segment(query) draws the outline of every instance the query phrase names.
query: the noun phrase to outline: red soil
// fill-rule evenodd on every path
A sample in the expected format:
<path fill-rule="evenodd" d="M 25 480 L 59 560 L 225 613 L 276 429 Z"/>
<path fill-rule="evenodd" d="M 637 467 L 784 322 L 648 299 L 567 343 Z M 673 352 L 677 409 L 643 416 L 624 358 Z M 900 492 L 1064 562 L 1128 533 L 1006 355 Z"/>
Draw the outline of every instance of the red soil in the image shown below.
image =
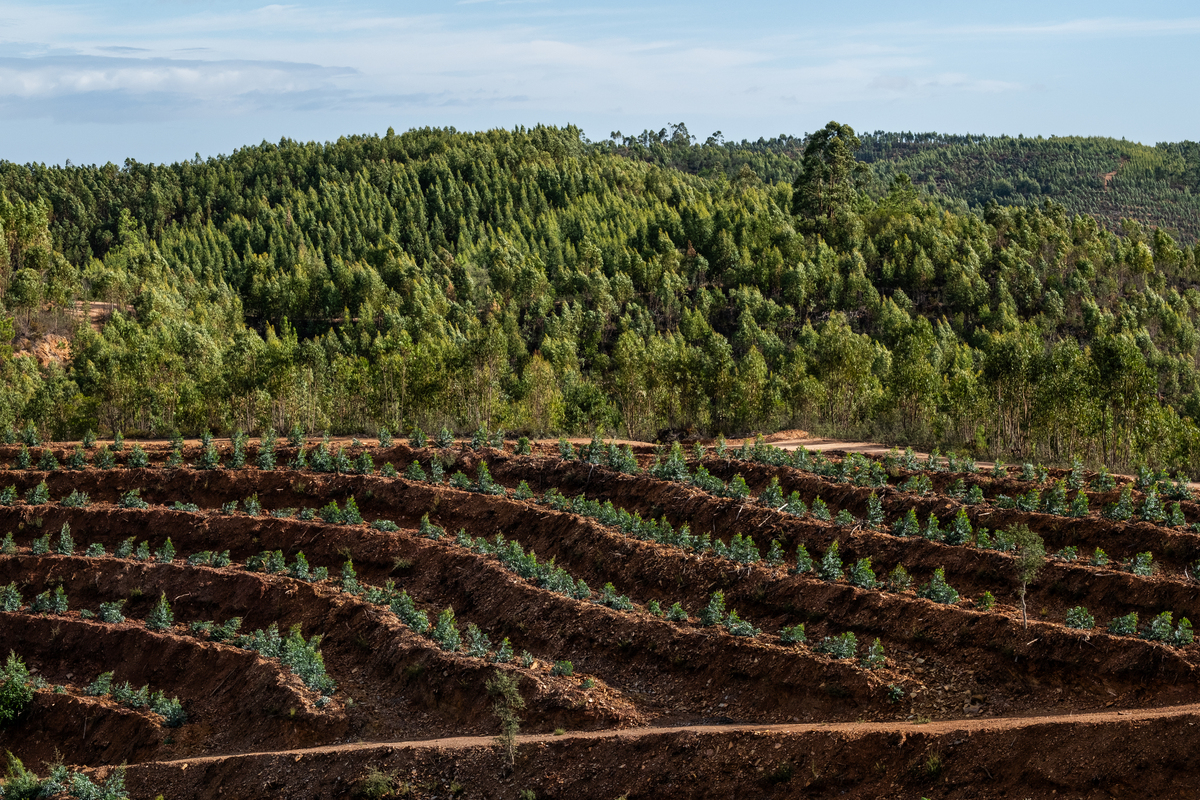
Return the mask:
<path fill-rule="evenodd" d="M 396 776 L 393 785 L 415 797 L 513 797 L 526 788 L 540 797 L 978 797 L 1166 795 L 1187 775 L 1194 746 L 1200 645 L 1177 647 L 1061 625 L 1067 607 L 1086 604 L 1100 623 L 1131 610 L 1200 616 L 1200 601 L 1182 569 L 1200 557 L 1200 536 L 1156 525 L 969 507 L 972 523 L 995 529 L 1025 523 L 1045 537 L 1048 549 L 1102 547 L 1117 559 L 1150 549 L 1162 571 L 1150 579 L 1076 563 L 1050 562 L 1029 590 L 1029 627 L 1020 622 L 1010 555 L 791 517 L 753 502 L 713 497 L 690 487 L 544 456 L 522 457 L 487 451 L 492 476 L 510 489 L 525 480 L 538 496 L 551 486 L 728 539 L 735 533 L 819 553 L 838 539 L 845 562 L 869 556 L 878 574 L 903 563 L 921 583 L 939 566 L 966 599 L 952 607 L 900 592 L 860 589 L 761 564 L 745 565 L 630 538 L 597 522 L 539 504 L 377 476 L 336 476 L 288 471 L 163 469 L 4 474 L 22 493 L 44 478 L 55 501 L 75 489 L 92 495 L 88 509 L 18 505 L 0 509 L 0 534 L 12 530 L 19 554 L 0 557 L 0 584 L 16 581 L 25 598 L 61 583 L 72 601 L 67 616 L 0 614 L 0 651 L 11 647 L 64 695 L 44 689 L 15 725 L 0 732 L 0 746 L 39 766 L 58 750 L 70 765 L 129 765 L 128 781 L 134 797 L 341 797 L 355 793 L 371 768 Z M 510 769 L 490 738 L 498 730 L 484 684 L 498 666 L 443 650 L 401 624 L 389 610 L 343 592 L 335 585 L 249 572 L 238 563 L 268 548 L 305 556 L 334 575 L 348 556 L 366 583 L 397 582 L 432 616 L 442 607 L 538 658 L 532 669 L 509 666 L 527 703 L 516 761 Z M 243 616 L 243 629 L 299 624 L 306 636 L 319 634 L 328 672 L 340 687 L 327 707 L 278 661 L 186 634 L 186 622 Z M 502 534 L 598 588 L 609 581 L 638 605 L 627 613 L 550 592 L 452 540 L 459 527 L 475 538 Z M 711 459 L 705 465 L 724 480 L 740 473 L 756 493 L 777 476 L 784 490 L 863 516 L 870 491 L 793 469 Z M 152 715 L 79 695 L 103 671 L 180 697 L 191 718 L 181 729 L 163 729 Z M 320 506 L 354 496 L 366 519 L 392 519 L 401 531 L 218 513 L 219 505 L 256 494 L 266 509 Z M 200 550 L 229 550 L 234 566 L 220 569 L 77 555 L 91 541 L 112 548 L 130 535 L 159 545 L 169 534 L 181 558 Z M 889 522 L 912 507 L 948 522 L 960 506 L 945 495 L 953 476 L 933 473 L 934 496 L 879 489 Z M 889 663 L 879 672 L 814 652 L 815 642 L 848 631 L 885 646 Z M 765 633 L 749 639 L 698 625 L 697 614 L 714 590 Z M 31 555 L 31 541 L 70 522 L 76 556 Z M 177 624 L 171 633 L 149 633 L 140 622 L 160 592 L 171 600 Z M 81 619 L 78 611 L 130 596 L 121 626 Z M 690 621 L 671 623 L 645 612 L 649 601 L 682 602 Z M 373 455 L 399 468 L 434 454 L 400 445 Z M 1020 482 L 971 475 L 989 497 L 1026 490 Z M 805 622 L 810 645 L 784 647 L 776 634 L 792 623 Z M 115 508 L 114 501 L 134 487 L 156 507 L 141 511 Z M 414 532 L 425 513 L 452 536 L 433 542 Z M 459 452 L 450 468 L 474 475 L 480 454 Z M 561 658 L 575 663 L 575 677 L 551 677 L 548 666 Z M 972 607 L 985 590 L 1000 601 L 990 612 Z M 166 510 L 176 500 L 200 505 L 200 514 Z M 157 464 L 167 453 L 162 443 L 147 448 Z M 1189 520 L 1200 519 L 1200 506 L 1184 503 Z M 889 685 L 904 691 L 899 703 L 889 701 Z M 1092 496 L 1092 509 L 1116 498 Z"/>

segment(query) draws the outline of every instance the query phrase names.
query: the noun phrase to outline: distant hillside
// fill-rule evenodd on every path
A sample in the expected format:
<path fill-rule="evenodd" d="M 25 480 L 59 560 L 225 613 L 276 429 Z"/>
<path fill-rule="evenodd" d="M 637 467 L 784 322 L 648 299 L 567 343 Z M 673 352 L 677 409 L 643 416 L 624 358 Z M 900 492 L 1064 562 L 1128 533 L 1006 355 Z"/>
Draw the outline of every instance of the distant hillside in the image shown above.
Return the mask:
<path fill-rule="evenodd" d="M 1071 214 L 1092 214 L 1110 230 L 1119 230 L 1121 218 L 1134 219 L 1146 226 L 1163 227 L 1176 238 L 1194 242 L 1200 235 L 1200 145 L 1190 142 L 1163 144 L 1153 147 L 1121 140 L 1092 137 L 1019 138 L 876 132 L 865 136 L 858 158 L 869 163 L 885 186 L 893 174 L 906 172 L 915 183 L 945 197 L 964 200 L 970 206 L 983 206 L 993 200 L 1003 205 L 1041 204 L 1046 198 L 1065 206 Z"/>
<path fill-rule="evenodd" d="M 1091 214 L 1109 230 L 1121 231 L 1121 219 L 1134 219 L 1146 227 L 1163 227 L 1177 240 L 1191 243 L 1200 239 L 1200 145 L 1194 142 L 1166 143 L 1153 146 L 1101 137 L 1023 138 L 880 131 L 860 135 L 863 144 L 856 157 L 872 166 L 871 194 L 882 196 L 896 173 L 904 172 L 929 193 L 979 209 L 993 200 L 1002 205 L 1039 205 L 1048 199 L 1064 206 L 1070 214 Z M 694 142 L 682 123 L 657 131 L 647 131 L 635 137 L 621 136 L 599 145 L 625 156 L 708 177 L 723 171 L 733 179 L 746 166 L 766 182 L 792 181 L 798 170 L 805 138 L 787 135 L 755 141 L 725 142 L 713 136 L 703 143 Z"/>

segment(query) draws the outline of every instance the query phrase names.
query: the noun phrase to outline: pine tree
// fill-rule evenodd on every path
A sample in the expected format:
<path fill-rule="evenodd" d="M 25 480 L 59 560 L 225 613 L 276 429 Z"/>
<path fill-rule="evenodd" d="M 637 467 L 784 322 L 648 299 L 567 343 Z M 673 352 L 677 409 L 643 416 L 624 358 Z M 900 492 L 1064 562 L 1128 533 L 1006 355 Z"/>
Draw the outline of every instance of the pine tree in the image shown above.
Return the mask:
<path fill-rule="evenodd" d="M 458 652 L 461 648 L 461 636 L 457 627 L 453 608 L 446 608 L 439 615 L 437 622 L 429 634 L 431 638 L 444 650 L 450 652 Z"/>
<path fill-rule="evenodd" d="M 884 520 L 884 513 L 882 503 L 874 491 L 868 496 L 866 522 L 867 526 L 873 529 L 878 529 L 882 528 Z"/>
<path fill-rule="evenodd" d="M 166 599 L 164 594 L 160 595 L 160 599 L 155 605 L 146 619 L 145 625 L 149 630 L 161 631 L 169 629 L 174 621 L 173 613 L 169 603 Z"/>
<path fill-rule="evenodd" d="M 818 576 L 823 580 L 830 582 L 835 582 L 841 580 L 843 576 L 843 567 L 841 558 L 839 552 L 839 544 L 837 540 L 834 540 L 822 558 L 817 570 Z"/>

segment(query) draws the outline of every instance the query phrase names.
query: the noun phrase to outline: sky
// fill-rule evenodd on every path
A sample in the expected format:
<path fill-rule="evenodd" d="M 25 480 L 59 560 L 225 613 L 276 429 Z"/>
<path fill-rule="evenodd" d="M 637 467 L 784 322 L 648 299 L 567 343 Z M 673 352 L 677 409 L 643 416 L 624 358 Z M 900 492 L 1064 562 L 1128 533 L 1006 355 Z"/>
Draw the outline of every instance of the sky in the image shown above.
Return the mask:
<path fill-rule="evenodd" d="M 1200 75 L 1200 7 L 1180 2 L 1009 2 L 998 4 L 929 1 L 787 2 L 566 2 L 562 0 L 465 0 L 435 3 L 342 1 L 277 4 L 195 0 L 17 3 L 0 0 L 0 159 L 21 163 L 170 162 L 217 155 L 266 140 L 332 141 L 343 135 L 430 126 L 474 130 L 539 124 L 578 124 L 593 141 L 682 122 L 701 140 L 719 130 L 726 140 L 803 134 L 836 119 L 857 129 L 1024 135 L 1101 135 L 1150 143 L 1200 138 L 1200 106 L 1190 94 Z"/>

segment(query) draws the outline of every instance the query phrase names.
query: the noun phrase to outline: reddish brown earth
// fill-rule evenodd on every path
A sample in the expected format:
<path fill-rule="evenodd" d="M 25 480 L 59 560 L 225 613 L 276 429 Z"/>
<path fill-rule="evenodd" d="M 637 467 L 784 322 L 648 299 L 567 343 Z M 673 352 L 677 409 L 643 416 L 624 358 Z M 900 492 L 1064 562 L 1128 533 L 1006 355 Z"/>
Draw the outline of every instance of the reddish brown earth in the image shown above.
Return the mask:
<path fill-rule="evenodd" d="M 1109 620 L 1125 613 L 1200 617 L 1200 596 L 1190 568 L 1200 557 L 1200 535 L 1148 522 L 1114 522 L 1097 513 L 1119 493 L 1088 494 L 1092 513 L 1081 519 L 995 508 L 990 499 L 1030 489 L 1015 477 L 929 473 L 935 492 L 922 497 L 900 489 L 907 472 L 873 491 L 793 468 L 709 457 L 704 466 L 718 478 L 744 477 L 753 496 L 738 500 L 710 495 L 688 485 L 557 458 L 557 444 L 539 442 L 532 457 L 494 450 L 370 449 L 377 467 L 441 458 L 474 479 L 481 459 L 508 493 L 499 497 L 397 478 L 293 471 L 163 469 L 169 446 L 154 442 L 150 469 L 0 471 L 0 490 L 11 483 L 22 496 L 44 479 L 52 503 L 0 506 L 0 536 L 11 531 L 17 552 L 0 556 L 0 585 L 16 584 L 25 603 L 21 611 L 0 614 L 0 651 L 15 651 L 47 684 L 13 725 L 0 731 L 0 745 L 39 771 L 54 758 L 99 774 L 125 763 L 131 797 L 342 797 L 365 793 L 370 772 L 386 777 L 394 796 L 509 798 L 531 790 L 534 797 L 1043 797 L 1185 796 L 1200 700 L 1200 645 L 1174 646 L 1104 631 Z M 911 508 L 949 523 L 961 505 L 947 494 L 957 478 L 979 485 L 990 502 L 967 508 L 973 524 L 996 529 L 1023 523 L 1043 536 L 1048 550 L 1105 548 L 1114 566 L 1050 560 L 1027 591 L 1028 623 L 1022 622 L 1011 554 L 890 534 L 890 523 Z M 784 565 L 745 564 L 647 541 L 539 501 L 550 487 L 728 540 L 736 533 L 751 538 L 763 553 L 777 539 L 787 555 Z M 529 667 L 449 652 L 406 626 L 387 606 L 344 592 L 338 575 L 349 557 L 362 583 L 404 589 L 433 621 L 442 608 L 534 657 Z M 191 622 L 242 619 L 243 633 L 273 625 L 319 637 L 325 667 L 338 686 L 326 702 L 280 661 L 190 631 Z M 902 564 L 921 586 L 939 566 L 962 599 L 944 606 L 908 590 L 864 589 L 789 571 L 798 543 L 817 559 L 836 539 L 846 566 L 868 557 L 879 577 Z M 506 537 L 598 590 L 608 582 L 635 605 L 625 612 L 553 592 L 512 572 L 494 556 L 455 543 L 459 528 L 471 537 Z M 103 671 L 179 698 L 190 719 L 181 728 L 164 728 L 158 715 L 87 695 L 87 685 Z M 871 491 L 883 500 L 884 530 L 794 517 L 754 500 L 774 477 L 789 491 L 863 518 Z M 392 519 L 399 530 L 222 512 L 221 505 L 256 494 L 265 510 L 320 507 L 354 497 L 365 519 Z M 485 682 L 499 670 L 515 677 L 525 704 L 513 765 L 492 740 L 499 728 Z M 275 549 L 329 570 L 330 580 L 311 582 L 245 569 L 247 557 Z M 762 634 L 744 638 L 700 623 L 700 612 L 717 589 Z M 159 548 L 169 535 L 178 554 L 174 563 L 82 555 L 87 544 L 100 543 L 108 554 L 129 536 Z M 71 600 L 67 614 L 33 614 L 25 607 L 37 594 L 60 586 Z M 817 649 L 822 639 L 850 632 L 859 639 L 856 659 L 837 659 Z M 32 553 L 34 539 L 50 533 L 52 548 L 66 522 L 75 540 L 72 555 Z M 143 623 L 159 595 L 171 601 L 175 625 L 153 633 Z M 1145 550 L 1154 553 L 1155 575 L 1135 576 L 1117 563 Z M 1066 610 L 1084 604 L 1098 622 L 1091 632 L 1065 627 Z M 675 623 L 647 612 L 649 602 L 681 603 L 689 618 Z M 107 625 L 85 615 L 124 599 L 124 623 Z M 228 567 L 188 566 L 187 555 L 229 550 Z M 881 669 L 866 669 L 858 660 L 877 638 L 888 656 Z M 784 644 L 780 630 L 803 621 L 808 644 Z M 436 542 L 417 532 L 425 515 L 448 533 Z M 138 488 L 149 509 L 119 508 L 119 499 Z M 83 509 L 58 504 L 73 489 L 91 496 Z M 575 675 L 551 675 L 551 665 L 571 660 Z M 652 446 L 634 447 L 643 468 L 653 460 Z M 15 461 L 19 447 L 0 447 L 0 464 Z M 1184 502 L 1188 522 L 1200 520 L 1200 505 Z M 172 510 L 175 501 L 197 504 L 198 512 Z M 512 497 L 524 481 L 536 499 Z M 997 598 L 990 610 L 979 606 L 985 591 Z M 354 457 L 366 446 L 338 441 Z M 74 446 L 54 445 L 60 463 Z M 803 431 L 771 437 L 786 445 Z M 281 466 L 295 454 L 282 446 Z"/>

